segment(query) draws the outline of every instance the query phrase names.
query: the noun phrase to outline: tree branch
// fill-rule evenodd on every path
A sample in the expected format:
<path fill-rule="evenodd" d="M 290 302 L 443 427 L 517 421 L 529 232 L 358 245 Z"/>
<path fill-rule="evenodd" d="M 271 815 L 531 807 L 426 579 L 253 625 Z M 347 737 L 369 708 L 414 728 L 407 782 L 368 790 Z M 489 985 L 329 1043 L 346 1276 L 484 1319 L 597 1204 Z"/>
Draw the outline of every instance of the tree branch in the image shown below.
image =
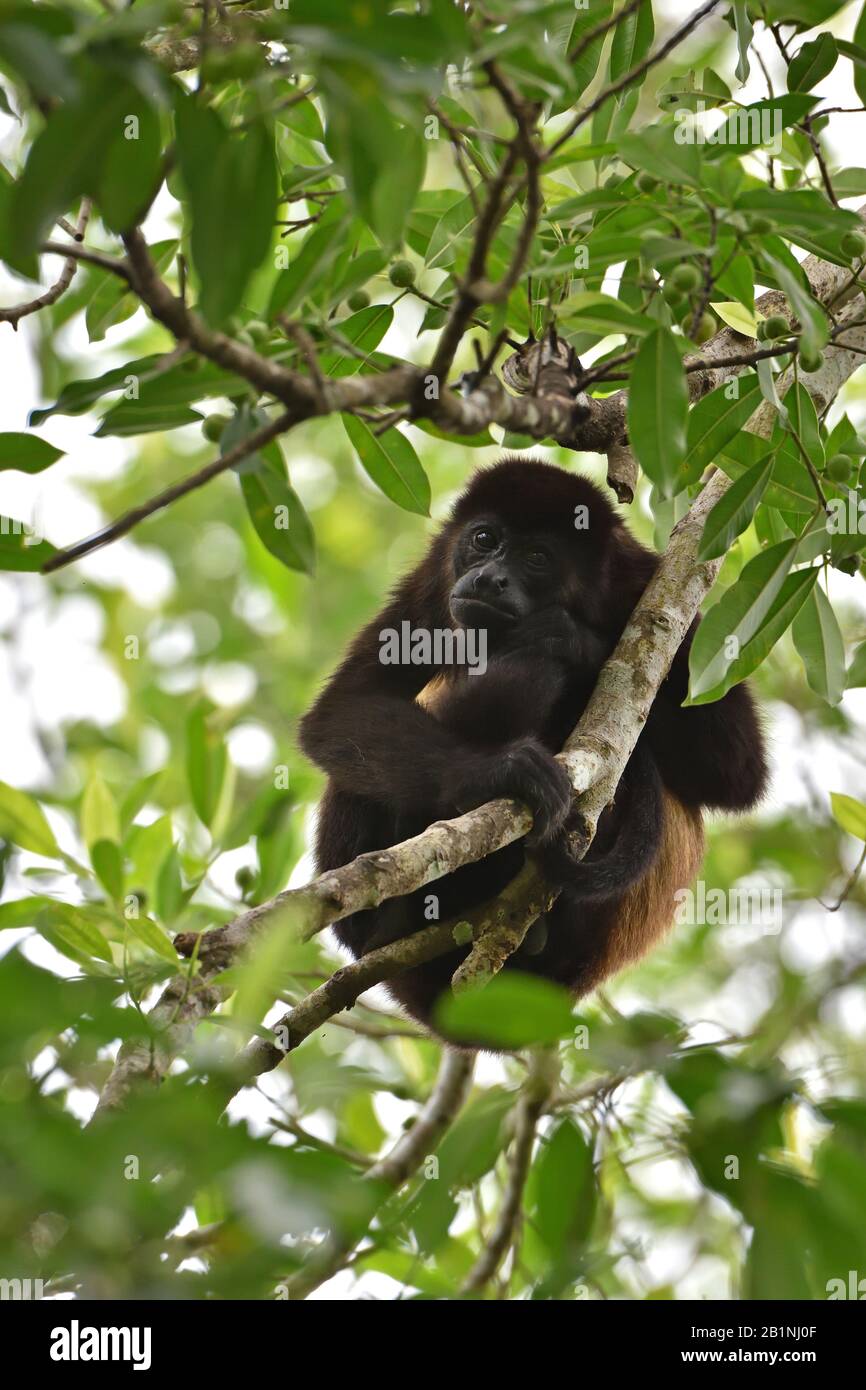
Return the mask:
<path fill-rule="evenodd" d="M 40 295 L 30 301 L 7 308 L 0 308 L 0 322 L 9 322 L 16 332 L 20 319 L 56 303 L 69 287 L 76 272 L 78 261 L 87 257 L 75 253 L 83 250 L 74 243 L 67 247 L 62 244 L 48 243 L 44 249 L 51 250 L 57 249 L 58 253 L 64 255 L 66 259 L 58 279 Z M 80 241 L 86 229 L 91 214 L 91 201 L 86 198 L 82 200 L 78 221 L 72 233 L 76 241 Z"/>
<path fill-rule="evenodd" d="M 591 103 L 574 117 L 567 127 L 547 149 L 543 157 L 545 161 L 550 159 L 608 100 L 630 87 L 661 61 L 688 36 L 707 15 L 719 4 L 720 0 L 705 0 L 704 4 L 686 20 L 660 45 L 648 54 L 643 60 L 617 80 L 602 89 Z"/>
<path fill-rule="evenodd" d="M 55 552 L 42 566 L 42 573 L 53 572 L 112 542 L 131 531 L 137 524 L 231 468 L 269 443 L 290 428 L 294 422 L 293 416 L 287 412 L 264 425 L 192 475 L 167 488 L 148 501 L 130 510 L 98 532 L 65 549 Z"/>
<path fill-rule="evenodd" d="M 444 1051 L 434 1088 L 411 1128 L 398 1139 L 389 1153 L 369 1168 L 364 1175 L 364 1181 L 381 1183 L 397 1191 L 434 1151 L 443 1135 L 465 1102 L 471 1084 L 474 1062 L 473 1054 L 449 1049 Z M 331 1236 L 316 1250 L 302 1268 L 285 1281 L 284 1288 L 290 1300 L 301 1301 L 343 1267 L 359 1243 L 357 1239 Z"/>
<path fill-rule="evenodd" d="M 517 1240 L 524 1189 L 529 1172 L 538 1124 L 556 1088 L 558 1077 L 558 1057 L 555 1049 L 541 1049 L 533 1054 L 530 1070 L 517 1109 L 514 1136 L 509 1154 L 507 1182 L 499 1214 L 493 1232 L 461 1288 L 463 1294 L 478 1293 L 492 1279 L 509 1248 Z"/>

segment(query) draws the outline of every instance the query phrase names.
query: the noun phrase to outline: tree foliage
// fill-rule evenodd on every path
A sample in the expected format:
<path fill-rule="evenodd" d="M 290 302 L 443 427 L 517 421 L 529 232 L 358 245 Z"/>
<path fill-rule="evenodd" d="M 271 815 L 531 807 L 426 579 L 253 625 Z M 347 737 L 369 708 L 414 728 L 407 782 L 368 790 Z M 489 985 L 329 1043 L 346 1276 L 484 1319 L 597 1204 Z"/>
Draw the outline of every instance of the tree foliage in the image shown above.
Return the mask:
<path fill-rule="evenodd" d="M 841 78 L 866 102 L 866 23 L 854 6 L 786 0 L 705 4 L 673 23 L 651 0 L 534 3 L 371 0 L 129 5 L 0 0 L 0 111 L 9 113 L 0 169 L 1 334 L 30 334 L 42 397 L 0 437 L 0 472 L 15 499 L 0 527 L 0 576 L 16 613 L 0 640 L 19 671 L 33 604 L 60 654 L 42 663 L 67 700 L 50 705 L 38 673 L 23 678 L 39 743 L 36 774 L 0 787 L 1 929 L 12 943 L 0 963 L 0 1272 L 97 1297 L 301 1297 L 335 1273 L 383 1296 L 535 1298 L 822 1297 L 864 1264 L 866 1105 L 856 1010 L 862 1011 L 866 804 L 812 766 L 809 799 L 773 802 L 755 823 L 714 829 L 701 883 L 730 903 L 759 885 L 780 895 L 777 917 L 730 920 L 706 905 L 609 998 L 581 1002 L 509 975 L 453 1000 L 453 1025 L 529 1054 L 485 1062 L 470 1092 L 465 1068 L 368 994 L 351 1013 L 323 1014 L 280 1069 L 240 1093 L 239 1049 L 333 973 L 334 955 L 289 909 L 266 924 L 248 953 L 208 963 L 174 949 L 304 883 L 309 816 L 320 782 L 294 748 L 293 727 L 342 643 L 412 558 L 472 465 L 500 449 L 542 448 L 566 466 L 607 467 L 637 532 L 661 547 L 718 470 L 695 563 L 721 567 L 691 658 L 690 702 L 709 702 L 749 675 L 806 749 L 834 748 L 862 773 L 851 694 L 866 685 L 861 569 L 866 533 L 862 384 L 866 169 L 838 163 L 833 122 L 863 121 L 826 95 Z M 137 1059 L 136 1084 L 86 1125 L 120 1042 Z M 66 457 L 79 416 L 94 424 L 86 471 Z M 84 494 L 103 520 L 71 534 L 61 513 Z M 689 1253 L 665 1268 L 652 1249 L 666 1238 Z"/>

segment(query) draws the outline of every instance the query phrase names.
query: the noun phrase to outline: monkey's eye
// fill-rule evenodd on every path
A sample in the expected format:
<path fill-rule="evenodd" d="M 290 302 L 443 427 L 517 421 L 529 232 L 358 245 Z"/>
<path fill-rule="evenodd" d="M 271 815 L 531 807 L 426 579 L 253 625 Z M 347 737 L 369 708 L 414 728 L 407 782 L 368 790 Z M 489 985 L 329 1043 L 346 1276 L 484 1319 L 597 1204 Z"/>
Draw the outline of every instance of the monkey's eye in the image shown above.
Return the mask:
<path fill-rule="evenodd" d="M 529 552 L 526 557 L 527 564 L 534 570 L 543 570 L 548 568 L 550 561 L 550 557 L 547 552 L 539 549 L 536 549 Z"/>
<path fill-rule="evenodd" d="M 473 534 L 473 543 L 477 549 L 485 551 L 491 551 L 497 548 L 497 538 L 494 532 L 488 528 L 479 528 Z"/>

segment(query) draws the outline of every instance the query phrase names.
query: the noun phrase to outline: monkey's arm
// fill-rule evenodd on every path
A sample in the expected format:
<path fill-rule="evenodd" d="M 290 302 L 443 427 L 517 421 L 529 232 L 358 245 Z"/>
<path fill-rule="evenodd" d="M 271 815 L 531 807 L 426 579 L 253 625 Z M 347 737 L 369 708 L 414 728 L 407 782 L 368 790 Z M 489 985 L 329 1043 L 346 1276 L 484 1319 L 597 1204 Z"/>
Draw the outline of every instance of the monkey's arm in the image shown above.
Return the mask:
<path fill-rule="evenodd" d="M 496 643 L 484 672 L 466 671 L 436 696 L 434 711 L 437 719 L 469 742 L 494 747 L 525 736 L 544 737 L 551 729 L 551 719 L 567 691 L 573 693 L 582 678 L 586 698 L 613 643 L 577 621 L 561 607 L 550 606 L 519 621 Z M 574 724 L 571 717 L 567 732 Z"/>
<path fill-rule="evenodd" d="M 398 627 L 407 610 L 390 606 L 359 635 L 349 654 L 300 726 L 300 743 L 306 754 L 329 774 L 337 788 L 365 796 L 401 812 L 418 812 L 431 817 L 450 816 L 501 796 L 512 797 L 525 803 L 533 813 L 532 841 L 544 841 L 563 823 L 570 805 L 570 783 L 564 770 L 535 739 L 518 737 L 494 749 L 470 740 L 473 695 L 470 686 L 465 723 L 455 730 L 416 704 L 415 696 L 432 675 L 430 666 L 384 665 L 379 661 L 379 634 L 385 627 Z M 429 620 L 411 619 L 413 627 L 434 628 L 437 624 Z M 475 715 L 475 729 L 486 716 L 483 707 Z"/>
<path fill-rule="evenodd" d="M 686 635 L 654 704 L 647 725 L 647 734 L 665 785 L 687 805 L 734 811 L 745 810 L 759 802 L 766 788 L 768 772 L 763 736 L 753 696 L 745 683 L 733 687 L 721 700 L 705 705 L 682 707 L 688 688 L 688 664 L 690 647 L 698 622 L 694 622 Z"/>

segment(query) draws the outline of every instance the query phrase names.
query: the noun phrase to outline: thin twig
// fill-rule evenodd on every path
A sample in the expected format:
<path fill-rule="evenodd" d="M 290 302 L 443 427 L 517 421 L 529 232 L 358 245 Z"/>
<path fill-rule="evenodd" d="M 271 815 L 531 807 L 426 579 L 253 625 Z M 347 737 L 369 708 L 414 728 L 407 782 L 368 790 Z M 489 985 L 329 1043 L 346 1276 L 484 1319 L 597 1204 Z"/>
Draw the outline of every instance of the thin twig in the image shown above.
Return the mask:
<path fill-rule="evenodd" d="M 269 443 L 290 428 L 295 419 L 289 412 L 284 414 L 262 426 L 232 448 L 195 473 L 164 490 L 148 501 L 128 511 L 100 531 L 65 549 L 57 551 L 42 567 L 43 574 L 53 572 L 112 542 L 126 534 L 142 521 L 189 493 L 201 487 Z"/>
<path fill-rule="evenodd" d="M 67 248 L 63 246 L 62 251 L 66 259 L 58 279 L 40 295 L 30 301 L 7 308 L 0 308 L 0 322 L 9 322 L 16 331 L 21 319 L 57 302 L 70 286 L 79 262 L 85 256 L 72 254 L 82 248 L 73 245 Z M 85 197 L 82 201 L 77 223 L 74 229 L 70 229 L 75 242 L 82 240 L 91 212 L 91 201 Z M 45 252 L 54 249 L 54 243 L 48 243 L 42 248 Z"/>
<path fill-rule="evenodd" d="M 676 29 L 665 42 L 648 54 L 643 60 L 617 80 L 601 90 L 592 102 L 573 118 L 566 128 L 544 152 L 542 159 L 546 162 L 610 99 L 630 87 L 661 61 L 689 35 L 697 26 L 719 4 L 719 0 L 705 0 L 704 4 Z"/>

